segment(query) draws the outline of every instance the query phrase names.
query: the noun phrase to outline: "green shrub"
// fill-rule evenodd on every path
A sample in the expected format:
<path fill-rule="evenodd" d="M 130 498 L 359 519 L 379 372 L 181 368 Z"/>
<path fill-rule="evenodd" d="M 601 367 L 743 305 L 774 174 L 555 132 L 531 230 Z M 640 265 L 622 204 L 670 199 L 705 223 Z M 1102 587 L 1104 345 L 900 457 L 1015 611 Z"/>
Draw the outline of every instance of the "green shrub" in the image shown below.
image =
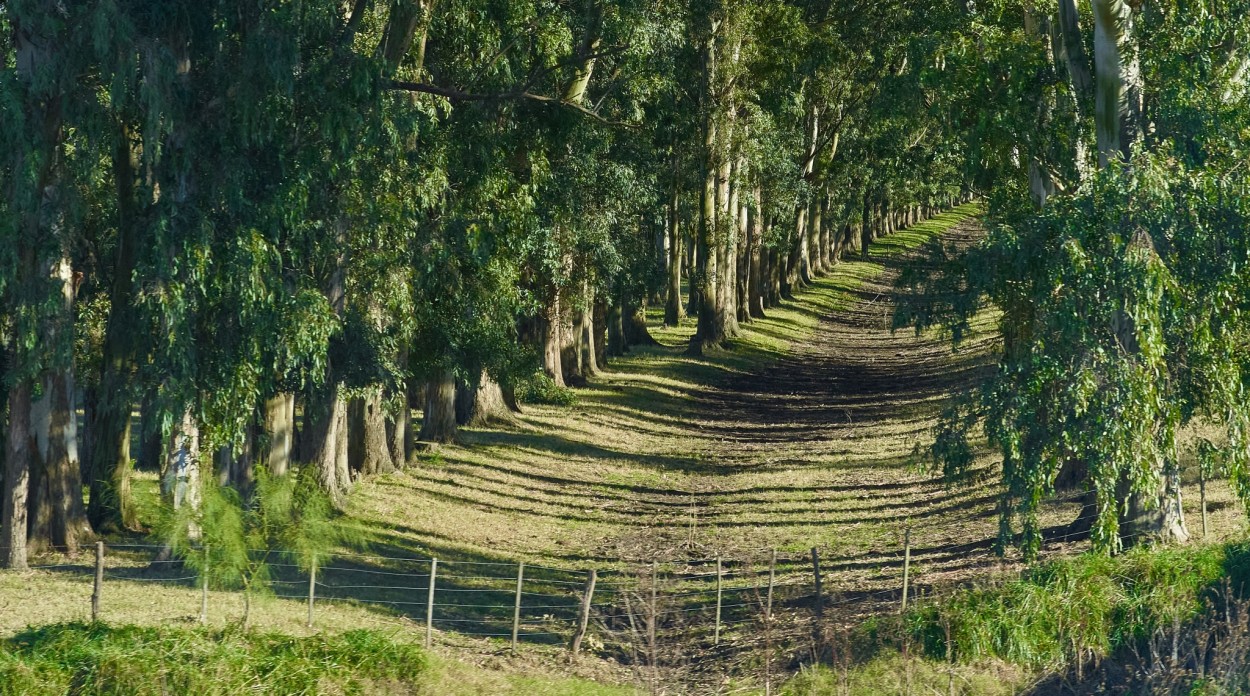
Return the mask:
<path fill-rule="evenodd" d="M 901 620 L 901 635 L 921 645 L 926 655 L 945 660 L 948 646 L 957 660 L 968 662 L 996 659 L 1031 668 L 1054 668 L 1078 656 L 1105 656 L 1120 647 L 1148 637 L 1159 627 L 1170 627 L 1197 617 L 1223 577 L 1226 565 L 1247 564 L 1242 546 L 1214 546 L 1201 548 L 1139 549 L 1115 558 L 1090 554 L 1040 565 L 1019 579 L 993 586 L 961 590 L 949 598 L 912 609 Z M 888 635 L 892 632 L 874 625 L 872 635 Z"/>
<path fill-rule="evenodd" d="M 544 373 L 540 372 L 519 382 L 516 391 L 518 399 L 523 402 L 533 404 L 543 404 L 561 406 L 573 406 L 577 400 L 576 394 L 569 388 L 557 385 L 553 379 Z"/>
<path fill-rule="evenodd" d="M 155 628 L 74 623 L 31 629 L 0 643 L 0 695 L 84 694 L 140 696 L 161 696 L 172 693 L 206 696 L 244 693 L 291 694 L 415 692 L 427 671 L 427 661 L 421 649 L 369 631 L 353 631 L 341 635 L 298 638 L 273 634 L 255 634 L 236 629 L 217 630 L 165 627 Z"/>

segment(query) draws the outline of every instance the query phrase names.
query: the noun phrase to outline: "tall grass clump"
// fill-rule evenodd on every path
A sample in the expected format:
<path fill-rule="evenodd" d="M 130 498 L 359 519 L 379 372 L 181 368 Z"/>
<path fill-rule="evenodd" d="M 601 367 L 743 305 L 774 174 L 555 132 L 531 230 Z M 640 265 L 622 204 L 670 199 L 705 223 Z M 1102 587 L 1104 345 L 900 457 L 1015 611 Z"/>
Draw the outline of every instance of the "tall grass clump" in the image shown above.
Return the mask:
<path fill-rule="evenodd" d="M 1161 549 L 1139 549 L 1114 558 L 1093 554 L 1042 564 L 1018 579 L 997 585 L 962 590 L 944 599 L 915 608 L 902 617 L 903 639 L 917 642 L 930 657 L 969 662 L 995 659 L 1034 669 L 1055 668 L 1073 661 L 1105 657 L 1118 649 L 1142 641 L 1161 629 L 1175 630 L 1202 612 L 1231 565 L 1244 562 L 1245 546 Z"/>
<path fill-rule="evenodd" d="M 267 694 L 338 694 L 417 693 L 428 671 L 427 659 L 418 647 L 393 641 L 377 632 L 361 631 L 304 638 L 247 632 L 235 627 L 223 631 L 169 627 L 110 626 L 102 623 L 70 623 L 30 629 L 0 643 L 0 696 L 39 696 L 64 693 L 131 696 Z"/>

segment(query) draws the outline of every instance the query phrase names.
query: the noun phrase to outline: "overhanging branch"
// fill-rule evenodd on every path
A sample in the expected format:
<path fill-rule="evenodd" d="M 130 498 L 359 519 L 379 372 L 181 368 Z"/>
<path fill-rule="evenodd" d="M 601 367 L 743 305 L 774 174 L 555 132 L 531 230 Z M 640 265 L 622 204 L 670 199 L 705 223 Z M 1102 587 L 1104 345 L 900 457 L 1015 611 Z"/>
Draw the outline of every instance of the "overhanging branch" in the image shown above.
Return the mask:
<path fill-rule="evenodd" d="M 389 89 L 426 94 L 442 97 L 452 102 L 480 102 L 528 101 L 571 110 L 591 119 L 610 126 L 634 129 L 639 128 L 640 124 L 607 119 L 598 113 L 581 105 L 550 96 L 535 94 L 525 90 L 515 90 L 497 93 L 477 93 L 425 83 L 392 80 L 389 85 Z"/>

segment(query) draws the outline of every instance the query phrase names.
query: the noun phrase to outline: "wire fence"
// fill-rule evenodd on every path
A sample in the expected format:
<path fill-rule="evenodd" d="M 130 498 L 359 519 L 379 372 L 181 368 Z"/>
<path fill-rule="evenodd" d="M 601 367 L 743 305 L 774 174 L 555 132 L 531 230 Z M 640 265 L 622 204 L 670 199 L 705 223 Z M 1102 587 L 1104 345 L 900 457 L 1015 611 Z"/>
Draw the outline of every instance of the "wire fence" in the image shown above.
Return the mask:
<path fill-rule="evenodd" d="M 561 645 L 576 653 L 586 643 L 632 664 L 650 666 L 681 662 L 697 651 L 757 651 L 771 665 L 777 651 L 818 633 L 823 619 L 900 609 L 935 589 L 926 576 L 945 577 L 941 562 L 997 564 L 992 538 L 953 543 L 946 540 L 961 523 L 996 521 L 994 509 L 977 509 L 957 519 L 944 519 L 941 528 L 912 528 L 900 522 L 901 544 L 881 550 L 835 555 L 822 548 L 784 552 L 769 548 L 739 549 L 735 558 L 702 558 L 630 563 L 604 561 L 579 568 L 455 557 L 413 557 L 344 552 L 329 554 L 310 566 L 279 550 L 258 551 L 256 581 L 247 592 L 278 599 L 278 610 L 316 630 L 325 607 L 354 607 L 400 621 L 430 644 L 460 636 L 501 639 L 515 648 L 521 643 Z M 33 565 L 29 568 L 91 582 L 91 618 L 131 619 L 109 588 L 121 583 L 178 587 L 191 591 L 168 596 L 170 619 L 195 617 L 206 623 L 220 609 L 220 592 L 243 592 L 214 586 L 210 602 L 211 569 L 193 568 L 160 545 L 98 543 L 94 558 Z M 1089 533 L 1055 530 L 1046 538 L 1060 544 Z M 1058 504 L 1080 502 L 1082 494 L 1054 500 Z"/>

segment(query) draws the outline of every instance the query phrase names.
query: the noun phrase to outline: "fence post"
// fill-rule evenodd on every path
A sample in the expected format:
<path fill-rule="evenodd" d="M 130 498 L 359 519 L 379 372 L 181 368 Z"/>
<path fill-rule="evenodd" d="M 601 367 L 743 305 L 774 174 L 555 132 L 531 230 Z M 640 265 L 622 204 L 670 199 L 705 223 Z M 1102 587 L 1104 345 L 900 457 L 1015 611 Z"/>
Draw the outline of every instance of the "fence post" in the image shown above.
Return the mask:
<path fill-rule="evenodd" d="M 714 645 L 719 645 L 721 628 L 722 610 L 722 561 L 720 555 L 716 559 L 716 609 L 714 639 Z"/>
<path fill-rule="evenodd" d="M 581 643 L 587 631 L 592 600 L 597 578 L 597 571 L 592 569 L 587 572 L 587 580 L 582 599 L 577 627 L 571 642 L 571 652 L 575 655 L 579 654 Z"/>
<path fill-rule="evenodd" d="M 307 627 L 312 628 L 314 624 L 315 591 L 317 568 L 317 558 L 314 556 L 311 562 L 308 586 L 307 607 Z"/>
<path fill-rule="evenodd" d="M 425 646 L 428 650 L 432 644 L 432 629 L 437 567 L 438 563 L 437 558 L 431 558 L 427 599 L 426 629 Z"/>
<path fill-rule="evenodd" d="M 906 611 L 908 599 L 910 568 L 910 528 L 905 528 L 904 541 L 904 567 L 902 592 L 901 611 Z"/>
<path fill-rule="evenodd" d="M 92 622 L 98 621 L 104 574 L 104 541 L 96 541 L 95 574 L 93 592 L 91 600 Z"/>
<path fill-rule="evenodd" d="M 823 599 L 821 585 L 822 582 L 820 568 L 818 551 L 817 547 L 812 547 L 811 552 L 814 576 L 815 594 L 815 615 L 817 619 L 823 618 Z"/>
<path fill-rule="evenodd" d="M 202 576 L 201 581 L 201 602 L 200 623 L 206 625 L 208 616 L 208 584 L 209 562 L 209 544 L 204 544 L 204 563 L 201 572 Z"/>
<path fill-rule="evenodd" d="M 1206 539 L 1208 535 L 1208 511 L 1206 498 L 1205 481 L 1205 472 L 1200 465 L 1200 500 L 1202 520 L 1202 529 L 1203 539 Z"/>
<path fill-rule="evenodd" d="M 653 680 L 655 676 L 655 669 L 657 665 L 656 644 L 656 629 L 658 621 L 657 604 L 658 566 L 658 562 L 653 561 L 652 566 L 649 608 L 650 620 L 648 626 L 648 638 L 649 660 L 653 669 Z"/>
<path fill-rule="evenodd" d="M 765 675 L 765 696 L 771 696 L 772 624 L 772 613 L 776 563 L 776 550 L 773 548 L 769 569 L 769 575 L 766 599 L 765 620 L 765 648 L 766 652 Z"/>
<path fill-rule="evenodd" d="M 522 590 L 524 574 L 524 561 L 518 563 L 516 590 L 512 631 L 512 649 L 514 653 L 517 652 L 519 627 L 522 601 Z"/>

